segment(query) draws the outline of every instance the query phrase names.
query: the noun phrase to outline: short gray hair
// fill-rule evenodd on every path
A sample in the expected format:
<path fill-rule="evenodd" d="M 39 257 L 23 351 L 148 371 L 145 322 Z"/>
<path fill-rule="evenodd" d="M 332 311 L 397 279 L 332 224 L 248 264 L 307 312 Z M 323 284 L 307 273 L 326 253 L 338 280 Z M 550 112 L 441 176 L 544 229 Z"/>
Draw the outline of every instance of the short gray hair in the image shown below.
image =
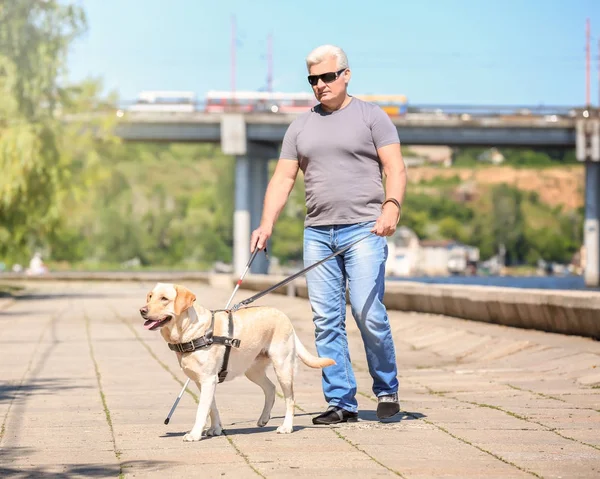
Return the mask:
<path fill-rule="evenodd" d="M 342 69 L 348 68 L 348 60 L 345 52 L 339 47 L 327 44 L 318 47 L 311 51 L 306 58 L 306 63 L 307 69 L 316 64 L 320 63 L 326 59 L 332 57 L 336 58 L 337 68 Z"/>

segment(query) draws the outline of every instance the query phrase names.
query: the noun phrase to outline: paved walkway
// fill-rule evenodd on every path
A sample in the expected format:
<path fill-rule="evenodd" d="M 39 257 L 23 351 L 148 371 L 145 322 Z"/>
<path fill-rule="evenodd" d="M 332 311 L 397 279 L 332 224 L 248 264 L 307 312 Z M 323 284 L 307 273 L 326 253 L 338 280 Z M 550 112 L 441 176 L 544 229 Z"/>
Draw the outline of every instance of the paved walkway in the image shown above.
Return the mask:
<path fill-rule="evenodd" d="M 310 418 L 324 409 L 319 372 L 300 365 L 295 389 L 297 402 L 296 432 L 280 436 L 274 431 L 281 423 L 285 405 L 279 396 L 269 426 L 258 429 L 255 424 L 264 401 L 260 389 L 243 377 L 217 387 L 217 398 L 226 435 L 188 444 L 181 439 L 194 422 L 196 395 L 185 394 L 169 425 L 162 424 L 185 378 L 159 334 L 144 330 L 138 312 L 152 284 L 136 283 L 34 283 L 31 294 L 14 302 L 0 301 L 0 477 L 216 477 L 296 477 L 367 478 L 378 477 L 433 478 L 600 477 L 600 344 L 592 340 L 503 327 L 438 316 L 390 312 L 400 369 L 402 416 L 386 424 L 375 421 L 375 403 L 358 332 L 350 316 L 348 325 L 352 356 L 359 385 L 360 422 L 331 428 L 313 426 Z M 310 307 L 305 300 L 271 294 L 257 302 L 282 308 L 292 319 L 300 338 L 314 352 Z M 210 308 L 223 308 L 231 292 L 188 283 L 200 302 Z M 240 290 L 238 300 L 253 294 Z"/>

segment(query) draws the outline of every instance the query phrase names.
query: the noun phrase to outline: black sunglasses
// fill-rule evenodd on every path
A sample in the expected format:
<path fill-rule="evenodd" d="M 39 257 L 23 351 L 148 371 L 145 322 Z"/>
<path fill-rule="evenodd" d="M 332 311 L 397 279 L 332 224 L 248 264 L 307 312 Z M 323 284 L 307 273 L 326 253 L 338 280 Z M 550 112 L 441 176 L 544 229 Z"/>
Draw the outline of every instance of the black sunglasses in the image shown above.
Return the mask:
<path fill-rule="evenodd" d="M 330 83 L 338 79 L 341 73 L 347 69 L 344 68 L 336 72 L 328 72 L 318 75 L 308 75 L 308 82 L 313 86 L 317 85 L 320 78 L 324 83 Z"/>

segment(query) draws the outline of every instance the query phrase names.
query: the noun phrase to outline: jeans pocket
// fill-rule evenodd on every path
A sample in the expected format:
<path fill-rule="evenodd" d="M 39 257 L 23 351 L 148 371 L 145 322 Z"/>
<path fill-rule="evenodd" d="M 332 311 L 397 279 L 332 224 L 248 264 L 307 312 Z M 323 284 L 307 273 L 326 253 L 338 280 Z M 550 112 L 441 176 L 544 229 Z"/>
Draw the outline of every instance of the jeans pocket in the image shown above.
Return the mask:
<path fill-rule="evenodd" d="M 361 222 L 357 224 L 358 226 L 365 227 L 371 227 L 375 225 L 376 221 L 377 220 L 371 220 L 369 221 Z"/>

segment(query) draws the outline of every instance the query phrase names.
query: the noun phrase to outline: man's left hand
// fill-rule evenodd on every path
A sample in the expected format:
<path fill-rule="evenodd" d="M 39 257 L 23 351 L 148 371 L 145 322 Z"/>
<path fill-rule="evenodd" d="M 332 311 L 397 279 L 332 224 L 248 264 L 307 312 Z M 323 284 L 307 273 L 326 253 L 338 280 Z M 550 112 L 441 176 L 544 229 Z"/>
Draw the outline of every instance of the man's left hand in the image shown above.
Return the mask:
<path fill-rule="evenodd" d="M 399 213 L 398 209 L 393 203 L 389 203 L 384 206 L 382 213 L 377 220 L 376 223 L 371 231 L 372 232 L 379 236 L 391 236 L 395 232 L 399 218 Z"/>

